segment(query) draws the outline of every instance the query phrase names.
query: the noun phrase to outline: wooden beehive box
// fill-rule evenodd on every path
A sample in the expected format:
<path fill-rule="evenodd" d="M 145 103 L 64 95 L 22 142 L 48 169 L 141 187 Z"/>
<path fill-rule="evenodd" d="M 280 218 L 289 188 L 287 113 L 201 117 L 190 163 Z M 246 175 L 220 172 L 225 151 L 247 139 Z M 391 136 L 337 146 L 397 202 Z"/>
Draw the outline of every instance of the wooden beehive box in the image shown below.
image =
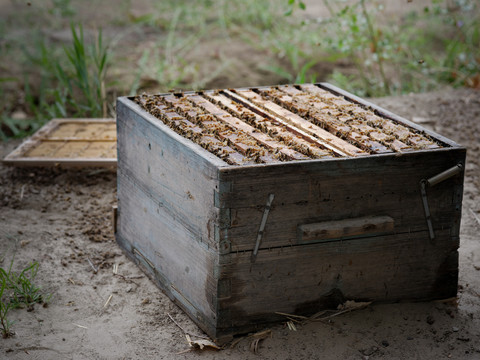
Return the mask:
<path fill-rule="evenodd" d="M 453 142 L 328 84 L 268 87 L 120 98 L 117 105 L 118 157 L 118 219 L 116 237 L 119 244 L 196 323 L 218 342 L 225 342 L 236 334 L 248 332 L 284 318 L 277 312 L 307 315 L 348 300 L 390 302 L 402 300 L 428 300 L 455 296 L 457 291 L 459 232 L 463 183 L 463 171 L 466 149 Z"/>

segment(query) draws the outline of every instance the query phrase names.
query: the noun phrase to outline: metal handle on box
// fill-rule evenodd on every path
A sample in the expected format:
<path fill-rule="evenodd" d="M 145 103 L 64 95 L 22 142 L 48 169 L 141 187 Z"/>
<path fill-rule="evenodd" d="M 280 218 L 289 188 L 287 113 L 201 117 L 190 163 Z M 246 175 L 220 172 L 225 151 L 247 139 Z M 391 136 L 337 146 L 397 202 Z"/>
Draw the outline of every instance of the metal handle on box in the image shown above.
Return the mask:
<path fill-rule="evenodd" d="M 429 236 L 431 240 L 435 240 L 435 236 L 433 228 L 426 190 L 428 186 L 432 187 L 458 174 L 462 172 L 463 168 L 463 163 L 458 163 L 458 164 L 434 176 L 427 179 L 422 179 L 420 182 L 420 188 L 425 215 L 426 220 L 429 232 Z"/>

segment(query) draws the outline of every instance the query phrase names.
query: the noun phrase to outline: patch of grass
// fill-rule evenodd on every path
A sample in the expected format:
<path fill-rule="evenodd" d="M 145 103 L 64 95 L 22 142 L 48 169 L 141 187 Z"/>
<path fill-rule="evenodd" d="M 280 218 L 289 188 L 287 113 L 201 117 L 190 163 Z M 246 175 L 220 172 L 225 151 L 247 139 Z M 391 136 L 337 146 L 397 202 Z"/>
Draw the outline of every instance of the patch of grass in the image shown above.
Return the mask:
<path fill-rule="evenodd" d="M 83 28 L 80 24 L 78 29 L 71 23 L 72 45 L 64 48 L 63 57 L 52 55 L 46 42 L 38 42 L 38 48 L 35 54 L 29 56 L 32 62 L 41 68 L 42 72 L 39 91 L 34 94 L 30 89 L 27 78 L 25 87 L 26 101 L 37 120 L 56 117 L 106 117 L 108 107 L 106 93 L 106 76 L 109 63 L 109 54 L 108 47 L 104 44 L 101 29 L 94 44 L 87 44 L 84 37 Z"/>
<path fill-rule="evenodd" d="M 444 11 L 444 20 L 453 34 L 452 38 L 445 41 L 446 56 L 443 61 L 443 67 L 448 70 L 441 73 L 442 79 L 457 85 L 463 85 L 476 88 L 480 88 L 480 3 L 472 0 L 455 0 L 453 6 Z"/>
<path fill-rule="evenodd" d="M 4 140 L 10 137 L 22 137 L 36 130 L 48 120 L 57 117 L 107 117 L 112 99 L 108 99 L 106 79 L 111 55 L 108 47 L 104 42 L 101 29 L 93 43 L 86 43 L 82 25 L 75 26 L 72 22 L 71 27 L 72 41 L 70 45 L 62 48 L 56 47 L 43 37 L 37 37 L 33 46 L 25 49 L 26 61 L 25 67 L 32 70 L 25 73 L 23 106 L 28 118 L 14 118 L 10 115 L 13 109 L 11 104 L 5 104 L 0 111 L 0 140 Z M 3 81 L 19 81 L 8 78 Z M 4 89 L 0 87 L 0 95 L 4 93 Z M 35 82 L 30 81 L 35 76 Z M 31 83 L 37 84 L 32 87 Z"/>
<path fill-rule="evenodd" d="M 171 23 L 172 15 L 181 9 L 181 14 L 178 21 L 180 29 L 197 31 L 208 26 L 212 26 L 225 32 L 224 36 L 229 36 L 228 31 L 233 30 L 245 30 L 252 28 L 263 30 L 269 30 L 279 21 L 278 17 L 286 7 L 284 6 L 283 0 L 267 0 L 263 1 L 253 0 L 243 0 L 234 2 L 226 0 L 199 0 L 195 1 L 185 0 L 166 0 L 152 3 L 154 10 L 145 14 L 137 15 L 130 14 L 130 20 L 135 24 L 144 25 L 164 29 L 168 29 Z"/>
<path fill-rule="evenodd" d="M 9 320 L 7 316 L 12 309 L 19 308 L 28 308 L 32 309 L 35 304 L 40 303 L 47 304 L 52 296 L 43 292 L 40 287 L 35 284 L 35 280 L 38 272 L 39 266 L 39 262 L 33 262 L 23 269 L 18 273 L 13 270 L 14 256 L 11 261 L 8 269 L 0 267 L 0 330 L 4 338 L 13 335 L 11 328 L 13 321 Z"/>
<path fill-rule="evenodd" d="M 95 117 L 100 116 L 107 117 L 107 104 L 105 84 L 107 70 L 109 59 L 108 47 L 104 44 L 101 29 L 94 45 L 87 46 L 84 40 L 83 28 L 80 24 L 77 31 L 72 23 L 71 28 L 73 39 L 72 47 L 66 47 L 65 52 L 67 56 L 73 72 L 73 80 L 68 70 L 63 68 L 57 63 L 57 78 L 62 86 L 67 89 L 66 97 L 69 104 L 74 108 L 74 113 L 80 116 L 88 116 Z M 79 90 L 83 103 L 80 102 L 73 98 L 76 96 L 75 89 Z"/>
<path fill-rule="evenodd" d="M 15 308 L 21 308 L 25 307 L 28 308 L 37 303 L 45 303 L 49 301 L 50 295 L 45 296 L 42 292 L 40 287 L 36 286 L 34 282 L 38 272 L 39 266 L 39 262 L 34 262 L 30 264 L 19 273 L 15 273 L 10 267 L 8 273 L 4 271 L 4 275 L 7 280 L 7 287 L 11 292 L 10 304 Z M 13 259 L 12 264 L 13 266 Z"/>
<path fill-rule="evenodd" d="M 12 324 L 13 326 L 13 321 L 9 320 L 7 317 L 8 312 L 14 307 L 10 302 L 4 300 L 4 294 L 7 288 L 7 282 L 5 274 L 4 276 L 5 271 L 0 268 L 0 331 L 4 339 L 13 335 L 11 329 Z"/>

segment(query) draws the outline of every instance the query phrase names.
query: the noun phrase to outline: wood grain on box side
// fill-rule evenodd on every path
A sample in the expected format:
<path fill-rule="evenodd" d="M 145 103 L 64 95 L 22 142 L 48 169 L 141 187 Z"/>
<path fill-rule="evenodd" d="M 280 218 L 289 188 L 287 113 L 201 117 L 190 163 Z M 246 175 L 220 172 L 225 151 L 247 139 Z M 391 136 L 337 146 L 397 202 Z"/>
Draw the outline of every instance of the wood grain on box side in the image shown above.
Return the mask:
<path fill-rule="evenodd" d="M 211 336 L 215 337 L 217 305 L 217 278 L 214 269 L 218 259 L 217 233 L 221 223 L 222 210 L 215 207 L 215 192 L 219 189 L 218 166 L 229 166 L 205 150 L 176 134 L 157 119 L 149 115 L 127 99 L 121 99 L 117 105 L 118 157 L 118 211 L 117 240 L 132 258 L 143 267 L 164 291 L 173 299 Z"/>
<path fill-rule="evenodd" d="M 218 211 L 214 206 L 214 193 L 218 186 L 218 178 L 217 167 L 229 165 L 197 145 L 175 133 L 159 120 L 144 111 L 134 103 L 126 98 L 121 98 L 118 103 L 117 109 L 118 151 L 118 162 L 123 174 L 135 180 L 137 185 L 152 196 L 156 202 L 178 222 L 192 233 L 197 235 L 197 240 L 215 247 L 215 227 L 219 220 Z"/>
<path fill-rule="evenodd" d="M 263 323 L 282 320 L 275 312 L 309 315 L 326 308 L 336 309 L 337 305 L 347 300 L 386 302 L 393 302 L 401 300 L 426 300 L 453 297 L 457 291 L 458 259 L 457 244 L 451 242 L 449 230 L 438 231 L 437 243 L 430 242 L 427 231 L 408 234 L 389 235 L 344 241 L 260 250 L 255 263 L 252 263 L 248 252 L 233 253 L 228 255 L 229 262 L 221 266 L 221 278 L 229 281 L 230 297 L 221 299 L 219 306 L 224 312 L 230 323 L 224 325 L 225 331 L 237 331 L 243 327 L 248 328 Z"/>
<path fill-rule="evenodd" d="M 390 216 L 394 221 L 395 225 L 393 233 L 404 233 L 427 230 L 427 228 L 420 190 L 420 180 L 433 176 L 465 160 L 465 148 L 413 152 L 402 156 L 378 155 L 365 158 L 310 161 L 264 166 L 236 167 L 220 170 L 221 182 L 230 186 L 218 195 L 218 207 L 228 209 L 230 217 L 230 225 L 224 229 L 221 239 L 230 242 L 231 251 L 253 250 L 265 204 L 270 193 L 275 195 L 263 236 L 261 248 L 292 245 L 298 243 L 297 232 L 298 226 L 305 224 L 373 216 Z M 461 195 L 463 183 L 463 175 L 461 174 L 427 190 L 434 228 L 439 230 L 456 226 L 459 222 L 460 210 L 456 210 L 452 203 L 461 203 Z"/>
<path fill-rule="evenodd" d="M 124 174 L 120 167 L 118 173 L 118 189 L 119 199 L 117 232 L 116 236 L 119 243 L 136 262 L 141 264 L 144 269 L 167 294 L 170 298 L 180 305 L 205 331 L 212 333 L 216 322 L 216 280 L 214 276 L 213 267 L 217 257 L 215 250 L 198 241 L 198 235 L 189 231 L 180 223 L 175 220 L 174 216 L 156 201 L 152 194 L 146 192 L 138 185 L 137 181 Z"/>

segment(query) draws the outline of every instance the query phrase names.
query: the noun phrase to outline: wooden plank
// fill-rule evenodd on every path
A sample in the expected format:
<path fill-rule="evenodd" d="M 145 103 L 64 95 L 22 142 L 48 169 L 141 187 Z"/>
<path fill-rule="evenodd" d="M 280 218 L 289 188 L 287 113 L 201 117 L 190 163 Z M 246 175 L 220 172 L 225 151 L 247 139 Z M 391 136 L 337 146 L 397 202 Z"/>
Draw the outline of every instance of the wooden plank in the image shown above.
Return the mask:
<path fill-rule="evenodd" d="M 109 122 L 100 122 L 86 121 L 82 122 L 76 121 L 65 122 L 59 123 L 56 129 L 55 129 L 49 134 L 48 139 L 85 139 L 108 140 L 116 141 L 116 124 L 113 120 Z"/>
<path fill-rule="evenodd" d="M 220 170 L 220 181 L 231 184 L 228 189 L 219 193 L 217 206 L 230 210 L 230 225 L 222 234 L 222 239 L 230 240 L 232 251 L 252 250 L 263 211 L 264 203 L 269 194 L 275 195 L 262 242 L 262 248 L 291 245 L 297 243 L 297 226 L 307 223 L 333 221 L 349 218 L 369 216 L 390 216 L 395 220 L 395 233 L 404 233 L 423 230 L 427 227 L 420 192 L 420 180 L 435 175 L 465 160 L 465 150 L 448 148 L 431 152 L 420 151 L 407 153 L 401 156 L 381 155 L 373 155 L 367 158 L 349 158 L 281 164 L 267 167 L 257 166 L 242 169 L 238 167 Z M 432 188 L 428 196 L 435 229 L 440 229 L 445 226 L 453 227 L 453 223 L 459 220 L 459 212 L 451 206 L 457 190 L 462 188 L 463 178 L 458 176 Z"/>
<path fill-rule="evenodd" d="M 331 240 L 340 240 L 344 238 L 372 236 L 378 234 L 393 233 L 394 229 L 394 219 L 388 216 L 371 216 L 365 217 L 313 223 L 303 224 L 298 227 L 299 243 L 302 244 L 312 242 L 317 242 Z"/>
<path fill-rule="evenodd" d="M 154 194 L 145 192 L 142 185 L 124 173 L 120 166 L 118 176 L 118 194 L 119 200 L 116 238 L 119 244 L 136 263 L 140 264 L 170 298 L 183 308 L 202 329 L 215 336 L 216 308 L 215 296 L 217 284 L 212 271 L 216 256 L 214 249 L 206 247 L 200 240 L 200 234 L 190 231 L 177 221 L 167 209 L 156 201 Z"/>
<path fill-rule="evenodd" d="M 206 92 L 205 95 L 220 106 L 225 108 L 234 115 L 246 121 L 252 122 L 256 128 L 263 129 L 263 131 L 280 140 L 289 144 L 299 152 L 314 158 L 320 158 L 331 157 L 331 153 L 315 145 L 315 143 L 307 141 L 293 132 L 288 131 L 285 127 L 279 126 L 269 119 L 270 118 L 263 117 L 249 110 L 240 103 L 236 102 L 222 94 L 216 94 L 213 92 Z"/>
<path fill-rule="evenodd" d="M 456 297 L 457 289 L 458 263 L 458 241 L 451 241 L 449 228 L 438 232 L 438 241 L 434 244 L 429 241 L 427 231 L 416 233 L 382 236 L 335 242 L 260 250 L 255 263 L 251 263 L 249 251 L 228 255 L 228 260 L 220 269 L 220 279 L 230 279 L 230 296 L 219 300 L 221 308 L 230 309 L 230 325 L 239 328 L 283 320 L 276 312 L 304 315 L 311 315 L 325 308 L 336 309 L 338 305 L 347 300 L 385 302 L 429 300 Z"/>
<path fill-rule="evenodd" d="M 308 157 L 290 148 L 267 135 L 259 131 L 238 118 L 234 117 L 224 110 L 218 107 L 204 98 L 198 95 L 191 95 L 187 98 L 200 107 L 209 112 L 233 128 L 247 134 L 269 149 L 282 154 L 288 159 L 293 160 L 302 160 L 309 159 Z"/>
<path fill-rule="evenodd" d="M 260 95 L 250 90 L 237 90 L 234 92 L 240 95 L 253 102 L 253 103 L 262 107 L 276 116 L 281 118 L 286 122 L 311 135 L 315 136 L 322 141 L 324 146 L 332 150 L 338 154 L 346 154 L 350 156 L 368 155 L 366 153 L 354 146 L 338 138 L 332 134 L 315 125 L 295 114 L 268 100 L 264 100 Z"/>

